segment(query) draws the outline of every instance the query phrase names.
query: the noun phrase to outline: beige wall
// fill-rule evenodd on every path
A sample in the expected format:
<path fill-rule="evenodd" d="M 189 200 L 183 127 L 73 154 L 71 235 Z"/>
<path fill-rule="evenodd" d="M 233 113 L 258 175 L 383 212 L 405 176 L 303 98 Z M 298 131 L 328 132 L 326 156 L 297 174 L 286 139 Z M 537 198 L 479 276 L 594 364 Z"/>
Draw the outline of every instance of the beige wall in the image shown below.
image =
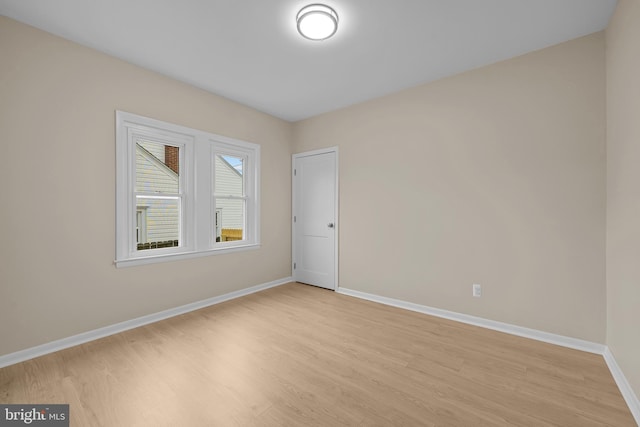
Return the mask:
<path fill-rule="evenodd" d="M 294 152 L 338 145 L 340 152 L 340 286 L 366 292 L 597 342 L 605 343 L 605 66 L 604 34 L 598 33 L 520 57 L 294 124 Z M 483 284 L 483 296 L 479 300 L 471 295 L 471 283 Z"/>
<path fill-rule="evenodd" d="M 290 178 L 291 124 L 267 115 L 7 19 L 0 16 L 0 181 L 2 185 L 0 209 L 0 355 L 5 354 L 100 327 L 255 285 L 290 276 Z M 115 113 L 116 109 L 261 144 L 262 152 L 262 200 L 262 250 L 137 267 L 117 269 L 113 266 L 115 240 Z"/>
<path fill-rule="evenodd" d="M 340 286 L 601 343 L 605 342 L 605 59 L 603 33 L 593 35 L 291 125 L 251 109 L 4 18 L 0 17 L 0 124 L 2 196 L 0 229 L 4 242 L 0 250 L 0 355 L 60 338 L 290 275 L 290 153 L 336 145 L 340 146 Z M 114 269 L 114 113 L 117 109 L 258 143 L 262 145 L 262 250 L 122 269 Z M 471 283 L 483 284 L 483 298 L 471 298 Z"/>
<path fill-rule="evenodd" d="M 607 30 L 607 246 L 607 344 L 631 385 L 636 395 L 640 397 L 640 48 L 640 3 L 636 0 L 619 0 L 616 11 Z"/>

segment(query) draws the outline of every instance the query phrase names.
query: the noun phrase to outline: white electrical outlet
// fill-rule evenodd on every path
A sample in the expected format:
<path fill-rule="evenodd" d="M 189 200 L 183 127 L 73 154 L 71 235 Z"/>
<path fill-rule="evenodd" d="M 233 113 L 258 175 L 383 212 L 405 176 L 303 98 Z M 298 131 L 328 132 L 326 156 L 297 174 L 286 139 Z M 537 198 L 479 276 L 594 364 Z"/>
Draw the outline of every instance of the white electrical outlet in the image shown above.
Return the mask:
<path fill-rule="evenodd" d="M 479 284 L 474 284 L 473 283 L 472 288 L 473 297 L 481 297 L 482 293 L 481 285 Z"/>

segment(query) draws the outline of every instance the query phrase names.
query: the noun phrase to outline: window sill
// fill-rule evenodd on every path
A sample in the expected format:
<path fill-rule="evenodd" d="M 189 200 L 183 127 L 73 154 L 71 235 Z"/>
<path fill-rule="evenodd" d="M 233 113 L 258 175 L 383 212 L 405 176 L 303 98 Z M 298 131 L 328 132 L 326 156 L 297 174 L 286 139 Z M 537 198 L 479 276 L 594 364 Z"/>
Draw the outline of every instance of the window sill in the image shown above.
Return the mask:
<path fill-rule="evenodd" d="M 260 249 L 260 243 L 240 245 L 229 247 L 210 249 L 203 251 L 196 251 L 176 253 L 156 255 L 118 260 L 114 260 L 114 265 L 118 268 L 129 267 L 166 262 L 217 255 Z"/>

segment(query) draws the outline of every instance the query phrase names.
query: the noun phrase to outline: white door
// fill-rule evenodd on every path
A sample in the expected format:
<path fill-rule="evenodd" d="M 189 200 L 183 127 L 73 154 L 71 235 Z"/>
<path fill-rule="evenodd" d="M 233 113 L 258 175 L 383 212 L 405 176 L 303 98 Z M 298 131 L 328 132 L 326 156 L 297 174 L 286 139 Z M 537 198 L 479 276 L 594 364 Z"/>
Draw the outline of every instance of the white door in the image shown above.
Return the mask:
<path fill-rule="evenodd" d="M 337 148 L 298 154 L 293 156 L 293 244 L 293 277 L 296 281 L 335 290 L 337 282 Z"/>

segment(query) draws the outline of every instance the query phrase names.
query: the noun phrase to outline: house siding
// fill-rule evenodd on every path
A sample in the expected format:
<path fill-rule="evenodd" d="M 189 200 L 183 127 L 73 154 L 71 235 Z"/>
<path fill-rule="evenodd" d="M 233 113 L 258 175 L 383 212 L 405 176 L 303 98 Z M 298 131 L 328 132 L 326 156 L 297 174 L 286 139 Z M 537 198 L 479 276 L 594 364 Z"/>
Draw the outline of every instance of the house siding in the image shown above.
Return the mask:
<path fill-rule="evenodd" d="M 152 142 L 142 141 L 138 140 L 137 143 L 163 163 L 165 162 L 165 145 Z"/>
<path fill-rule="evenodd" d="M 144 150 L 136 146 L 136 192 L 179 193 L 179 177 L 161 162 L 151 151 L 164 154 L 164 146 L 160 144 L 144 144 Z M 180 230 L 179 221 L 180 215 L 179 202 L 174 200 L 152 199 L 146 198 L 138 200 L 137 208 L 145 211 L 146 225 L 146 237 L 140 238 L 140 243 L 155 242 L 161 242 L 171 240 L 178 240 Z"/>
<path fill-rule="evenodd" d="M 243 196 L 243 182 L 242 175 L 229 164 L 218 156 L 215 157 L 215 192 L 216 196 Z M 222 229 L 244 229 L 244 207 L 243 209 L 244 201 L 240 200 L 233 200 L 216 198 L 216 209 L 220 209 L 222 213 Z"/>

